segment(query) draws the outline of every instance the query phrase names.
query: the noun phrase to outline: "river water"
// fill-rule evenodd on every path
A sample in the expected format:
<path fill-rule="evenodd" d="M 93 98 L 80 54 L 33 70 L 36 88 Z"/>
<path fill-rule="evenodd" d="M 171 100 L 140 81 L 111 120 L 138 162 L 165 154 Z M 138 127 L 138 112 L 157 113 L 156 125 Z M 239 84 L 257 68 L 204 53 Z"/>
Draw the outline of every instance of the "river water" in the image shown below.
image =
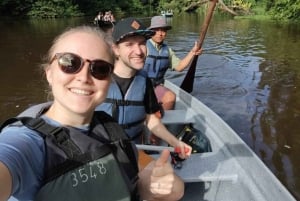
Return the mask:
<path fill-rule="evenodd" d="M 194 89 L 192 94 L 199 99 L 224 119 L 262 160 L 296 198 L 300 199 L 300 166 L 300 120 L 300 24 L 284 24 L 245 19 L 234 19 L 222 16 L 214 16 L 210 26 L 203 46 L 204 50 L 203 54 L 199 57 L 195 77 Z M 90 23 L 91 19 L 80 19 L 30 20 L 24 20 L 0 19 L 1 30 L 0 35 L 0 84 L 1 88 L 0 99 L 0 121 L 17 114 L 29 106 L 38 103 L 46 101 L 45 91 L 46 87 L 38 67 L 41 58 L 46 52 L 54 36 L 69 26 Z M 183 14 L 168 19 L 168 23 L 174 27 L 168 33 L 167 42 L 176 52 L 179 57 L 183 57 L 192 47 L 194 42 L 199 36 L 200 27 L 204 17 L 196 14 Z M 177 77 L 172 79 L 176 84 L 180 84 L 184 76 L 185 72 L 179 73 Z M 149 25 L 149 18 L 143 18 L 144 22 Z"/>

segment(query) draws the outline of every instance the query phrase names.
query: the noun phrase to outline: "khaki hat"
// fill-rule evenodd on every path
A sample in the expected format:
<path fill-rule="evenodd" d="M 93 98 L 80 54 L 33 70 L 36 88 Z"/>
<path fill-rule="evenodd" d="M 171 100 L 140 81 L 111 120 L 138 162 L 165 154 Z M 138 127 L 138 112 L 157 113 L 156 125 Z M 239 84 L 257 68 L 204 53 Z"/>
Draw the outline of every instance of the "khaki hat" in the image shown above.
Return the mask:
<path fill-rule="evenodd" d="M 149 29 L 164 28 L 164 29 L 169 30 L 173 27 L 169 25 L 168 25 L 165 17 L 163 16 L 155 16 L 151 18 L 151 23 L 150 27 L 147 28 Z"/>
<path fill-rule="evenodd" d="M 148 29 L 138 20 L 132 17 L 128 17 L 130 18 L 126 18 L 120 21 L 114 26 L 112 34 L 113 39 L 115 43 L 119 43 L 121 40 L 131 36 L 135 36 L 137 35 L 144 36 L 146 40 L 152 37 L 155 33 L 154 31 Z"/>

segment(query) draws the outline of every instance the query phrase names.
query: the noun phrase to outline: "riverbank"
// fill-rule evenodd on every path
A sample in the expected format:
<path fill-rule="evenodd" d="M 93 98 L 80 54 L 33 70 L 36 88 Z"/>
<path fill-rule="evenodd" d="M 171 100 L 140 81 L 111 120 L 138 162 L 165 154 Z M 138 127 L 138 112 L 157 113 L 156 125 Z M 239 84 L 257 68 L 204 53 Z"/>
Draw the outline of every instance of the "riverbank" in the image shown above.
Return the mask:
<path fill-rule="evenodd" d="M 85 16 L 93 16 L 97 15 L 99 11 L 110 10 L 117 15 L 124 16 L 130 13 L 134 16 L 137 15 L 144 15 L 148 16 L 159 15 L 162 10 L 173 10 L 174 14 L 179 14 L 188 10 L 190 12 L 203 12 L 200 10 L 206 10 L 206 6 L 209 1 L 203 0 L 202 1 L 196 0 L 185 1 L 183 0 L 179 1 L 171 0 L 167 1 L 159 0 L 147 1 L 133 0 L 116 2 L 107 0 L 102 1 L 92 0 L 86 2 L 80 1 L 50 0 L 47 1 L 41 0 L 35 1 L 5 1 L 0 4 L 0 12 L 2 16 L 9 16 L 27 18 L 59 18 Z M 298 1 L 277 0 L 276 2 L 271 0 L 262 2 L 253 0 L 226 0 L 226 6 L 223 0 L 219 0 L 217 6 L 217 12 L 227 12 L 223 7 L 228 7 L 234 12 L 242 11 L 242 14 L 237 15 L 262 15 L 267 17 L 270 16 L 274 19 L 279 20 L 287 20 L 289 21 L 300 20 L 300 6 Z"/>

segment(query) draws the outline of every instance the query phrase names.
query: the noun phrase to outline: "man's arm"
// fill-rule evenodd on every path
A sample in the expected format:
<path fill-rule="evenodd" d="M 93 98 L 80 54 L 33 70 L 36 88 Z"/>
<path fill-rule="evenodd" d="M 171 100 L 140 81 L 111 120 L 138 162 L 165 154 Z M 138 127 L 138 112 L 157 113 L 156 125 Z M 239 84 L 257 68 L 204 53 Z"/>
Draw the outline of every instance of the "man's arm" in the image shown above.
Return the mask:
<path fill-rule="evenodd" d="M 6 201 L 10 197 L 12 186 L 12 179 L 9 171 L 7 167 L 1 162 L 0 163 L 0 201 Z"/>
<path fill-rule="evenodd" d="M 163 140 L 169 144 L 174 147 L 178 147 L 181 149 L 181 153 L 178 155 L 182 158 L 187 158 L 191 155 L 192 149 L 192 147 L 185 143 L 181 141 L 177 138 L 170 132 L 168 130 L 161 121 L 155 114 L 149 114 L 147 115 L 146 124 L 147 126 L 150 131 L 156 136 Z M 186 148 L 189 151 L 185 152 Z"/>
<path fill-rule="evenodd" d="M 188 67 L 195 55 L 199 55 L 202 54 L 202 48 L 200 48 L 198 42 L 196 41 L 193 48 L 188 53 L 182 60 L 180 60 L 179 64 L 177 66 L 173 66 L 171 67 L 177 71 L 181 72 L 183 70 Z M 175 55 L 174 51 L 173 54 Z"/>

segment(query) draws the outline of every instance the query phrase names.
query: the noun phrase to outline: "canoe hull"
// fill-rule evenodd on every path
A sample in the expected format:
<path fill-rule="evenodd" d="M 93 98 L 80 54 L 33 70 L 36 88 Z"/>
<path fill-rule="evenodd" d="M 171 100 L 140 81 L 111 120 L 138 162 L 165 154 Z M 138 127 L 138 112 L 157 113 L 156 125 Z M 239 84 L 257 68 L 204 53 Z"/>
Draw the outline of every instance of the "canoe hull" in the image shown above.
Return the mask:
<path fill-rule="evenodd" d="M 96 19 L 95 24 L 98 25 L 101 29 L 103 27 L 108 28 L 112 28 L 114 26 L 114 22 L 107 21 L 97 20 Z"/>
<path fill-rule="evenodd" d="M 178 86 L 166 80 L 165 86 L 169 88 L 176 93 L 177 97 L 175 110 L 186 110 L 188 117 L 184 117 L 195 120 L 193 125 L 210 139 L 213 151 L 209 153 L 197 154 L 193 154 L 191 158 L 185 161 L 182 169 L 176 170 L 177 174 L 185 180 L 186 186 L 185 194 L 182 200 L 191 201 L 199 200 L 214 201 L 220 200 L 237 201 L 266 201 L 270 200 L 274 201 L 291 200 L 296 200 L 268 168 L 264 164 L 257 156 L 244 142 L 218 115 L 197 99 L 179 88 Z"/>

